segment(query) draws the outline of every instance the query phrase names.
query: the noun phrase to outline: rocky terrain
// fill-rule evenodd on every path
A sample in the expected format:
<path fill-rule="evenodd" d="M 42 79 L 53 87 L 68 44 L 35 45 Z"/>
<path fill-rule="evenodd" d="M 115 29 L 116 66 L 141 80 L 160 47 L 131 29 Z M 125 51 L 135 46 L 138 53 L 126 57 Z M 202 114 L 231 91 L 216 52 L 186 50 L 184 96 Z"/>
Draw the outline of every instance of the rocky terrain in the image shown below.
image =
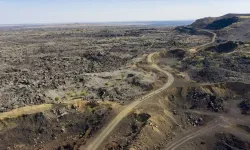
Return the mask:
<path fill-rule="evenodd" d="M 160 73 L 149 68 L 145 62 L 147 54 L 156 51 L 170 49 L 178 47 L 191 47 L 208 42 L 210 37 L 203 35 L 183 33 L 173 28 L 151 28 L 143 26 L 141 27 L 111 27 L 88 27 L 84 26 L 80 27 L 72 27 L 53 27 L 39 28 L 35 27 L 29 28 L 25 27 L 21 28 L 7 28 L 0 30 L 0 79 L 1 90 L 0 97 L 1 124 L 0 135 L 0 149 L 35 149 L 75 149 L 80 147 L 87 139 L 91 137 L 119 110 L 120 104 L 124 105 L 128 103 L 132 100 L 161 86 L 165 79 Z M 137 119 L 142 117 L 140 127 L 146 122 L 144 113 L 133 116 Z M 110 104 L 106 105 L 106 101 L 110 101 Z M 74 99 L 81 102 L 75 103 Z M 134 132 L 137 133 L 136 127 Z"/>
<path fill-rule="evenodd" d="M 104 144 L 107 149 L 163 149 L 167 150 L 196 149 L 213 149 L 217 150 L 226 149 L 242 149 L 246 150 L 250 148 L 249 129 L 250 123 L 249 116 L 249 87 L 250 83 L 249 72 L 250 49 L 249 44 L 250 39 L 247 35 L 250 29 L 248 24 L 250 20 L 250 15 L 244 14 L 229 14 L 221 17 L 207 18 L 198 20 L 188 27 L 177 27 L 176 30 L 181 33 L 201 35 L 202 34 L 212 38 L 210 32 L 216 33 L 216 41 L 202 47 L 180 47 L 162 51 L 160 56 L 157 60 L 158 64 L 175 75 L 175 83 L 171 86 L 173 87 L 150 99 L 138 108 L 133 111 L 133 114 L 129 115 L 109 137 Z M 148 117 L 146 123 L 136 119 L 133 115 L 145 113 Z"/>
<path fill-rule="evenodd" d="M 183 84 L 169 89 L 168 92 L 164 92 L 148 101 L 137 109 L 129 116 L 124 120 L 106 142 L 106 149 L 179 149 L 217 149 L 249 149 L 249 119 L 247 115 L 249 114 L 249 102 L 246 101 L 249 97 L 249 84 L 233 83 L 224 84 L 224 83 L 200 86 L 196 84 L 182 83 Z M 134 116 L 139 114 L 144 114 L 146 116 L 146 121 L 142 121 Z M 245 92 L 241 90 L 245 88 Z"/>
<path fill-rule="evenodd" d="M 73 149 L 73 147 L 78 147 L 89 137 L 97 130 L 102 127 L 103 123 L 108 117 L 112 111 L 112 105 L 108 104 L 101 104 L 90 102 L 85 105 L 80 101 L 76 103 L 68 105 L 55 105 L 51 110 L 39 113 L 28 115 L 24 115 L 20 117 L 7 119 L 1 122 L 0 127 L 1 132 L 0 135 L 0 149 L 62 149 Z M 46 146 L 42 145 L 46 143 Z"/>
<path fill-rule="evenodd" d="M 99 149 L 117 150 L 128 149 L 132 150 L 143 149 L 178 149 L 200 149 L 204 150 L 237 149 L 250 149 L 250 121 L 249 117 L 250 111 L 250 33 L 250 14 L 228 14 L 224 16 L 199 19 L 189 26 L 172 28 L 162 27 L 132 26 L 89 26 L 37 27 L 5 28 L 0 30 L 0 120 L 0 149 L 44 149 L 71 150 L 84 149 L 99 136 L 107 136 L 100 145 Z M 101 135 L 103 131 L 124 115 L 108 135 Z M 170 86 L 168 80 L 173 80 Z M 130 111 L 125 115 L 125 110 Z M 129 108 L 134 103 L 133 107 Z"/>
<path fill-rule="evenodd" d="M 174 65 L 182 72 L 187 72 L 192 80 L 200 82 L 210 82 L 217 83 L 215 82 L 236 81 L 245 82 L 249 83 L 249 51 L 250 50 L 249 43 L 250 36 L 249 38 L 246 33 L 250 32 L 249 23 L 250 19 L 248 14 L 229 14 L 224 16 L 216 18 L 205 18 L 197 21 L 190 25 L 191 28 L 182 28 L 181 31 L 186 33 L 187 32 L 192 33 L 197 31 L 195 30 L 203 29 L 212 31 L 217 34 L 216 42 L 207 46 L 200 50 L 194 55 L 192 55 L 181 60 L 181 63 Z"/>
<path fill-rule="evenodd" d="M 205 29 L 216 30 L 213 32 L 217 33 L 218 38 L 218 41 L 240 41 L 244 42 L 249 41 L 250 35 L 249 37 L 250 28 L 249 24 L 250 26 L 249 14 L 229 14 L 219 17 L 211 17 L 200 19 L 195 22 L 191 25 L 191 27 L 201 29 L 201 28 Z"/>
<path fill-rule="evenodd" d="M 129 100 L 133 97 L 141 94 L 146 90 L 150 90 L 155 79 L 154 74 L 151 79 L 146 76 L 144 80 L 145 73 L 140 73 L 141 71 L 137 69 L 124 69 L 139 60 L 142 55 L 151 51 L 179 46 L 186 47 L 196 45 L 209 39 L 205 36 L 199 36 L 180 33 L 171 28 L 110 27 L 83 27 L 81 28 L 27 28 L 3 30 L 0 31 L 0 58 L 1 64 L 0 68 L 1 72 L 0 77 L 1 92 L 0 96 L 1 100 L 1 104 L 0 111 L 5 111 L 29 104 L 37 104 L 54 102 L 56 97 L 63 100 L 68 95 L 84 96 L 89 99 L 96 99 L 107 98 L 113 100 Z M 114 70 L 118 73 L 103 76 L 98 74 L 89 75 L 90 73 L 113 72 Z"/>

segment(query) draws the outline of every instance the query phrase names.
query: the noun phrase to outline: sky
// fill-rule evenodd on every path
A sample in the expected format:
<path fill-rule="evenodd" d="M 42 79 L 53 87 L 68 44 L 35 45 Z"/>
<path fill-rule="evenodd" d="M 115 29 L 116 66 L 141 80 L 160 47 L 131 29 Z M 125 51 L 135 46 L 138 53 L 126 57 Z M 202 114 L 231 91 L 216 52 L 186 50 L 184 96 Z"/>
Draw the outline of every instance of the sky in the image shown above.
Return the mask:
<path fill-rule="evenodd" d="M 220 16 L 229 13 L 250 13 L 250 0 L 0 0 L 0 24 L 8 24 L 51 23 L 73 23 L 96 22 L 110 22 L 133 21 L 150 21 L 193 20 L 204 17 L 211 16 Z"/>

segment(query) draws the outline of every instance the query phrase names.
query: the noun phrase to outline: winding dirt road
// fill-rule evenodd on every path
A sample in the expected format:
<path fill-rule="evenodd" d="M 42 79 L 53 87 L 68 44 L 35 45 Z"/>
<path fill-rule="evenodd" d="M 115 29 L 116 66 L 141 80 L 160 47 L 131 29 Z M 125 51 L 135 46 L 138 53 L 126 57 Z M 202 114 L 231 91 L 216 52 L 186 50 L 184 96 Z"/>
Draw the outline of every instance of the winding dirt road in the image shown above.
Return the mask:
<path fill-rule="evenodd" d="M 217 38 L 217 34 L 213 32 L 206 30 L 199 30 L 202 31 L 209 33 L 213 35 L 212 40 L 208 43 L 203 44 L 198 46 L 191 49 L 190 50 L 191 53 L 195 53 L 200 49 L 209 45 L 215 42 L 216 38 Z"/>
<path fill-rule="evenodd" d="M 206 30 L 200 30 L 206 32 L 207 32 L 213 35 L 211 42 L 207 43 L 204 44 L 196 47 L 196 49 L 199 49 L 207 46 L 215 42 L 216 38 L 217 38 L 217 34 L 213 32 Z"/>
<path fill-rule="evenodd" d="M 156 52 L 155 53 L 149 54 L 147 58 L 148 63 L 150 63 L 154 69 L 155 69 L 165 74 L 168 78 L 168 80 L 166 84 L 162 87 L 154 91 L 153 91 L 146 95 L 134 101 L 123 109 L 110 123 L 106 126 L 98 136 L 85 147 L 84 146 L 80 147 L 80 149 L 85 150 L 85 149 L 90 150 L 96 150 L 102 143 L 112 131 L 120 122 L 123 119 L 137 106 L 144 101 L 153 96 L 170 87 L 174 81 L 174 78 L 172 74 L 162 69 L 154 63 L 153 59 L 153 55 L 154 57 L 160 53 Z M 38 112 L 42 112 L 46 110 L 48 110 L 52 108 L 52 104 L 43 104 L 41 105 L 28 106 L 21 108 L 19 108 L 10 112 L 2 113 L 0 115 L 0 120 L 3 119 L 15 117 L 20 116 L 24 114 L 33 114 Z M 212 33 L 214 36 L 211 42 L 204 44 L 194 48 L 196 52 L 198 48 L 200 48 L 208 45 L 213 43 L 214 42 L 216 38 L 216 34 L 209 31 L 206 31 Z M 72 103 L 72 100 L 71 102 L 68 103 Z"/>
<path fill-rule="evenodd" d="M 184 134 L 179 137 L 178 137 L 173 141 L 169 143 L 168 144 L 165 149 L 166 150 L 171 150 L 180 149 L 181 146 L 187 142 L 193 139 L 208 133 L 210 133 L 218 131 L 224 128 L 227 128 L 233 126 L 237 124 L 243 124 L 243 125 L 249 122 L 250 120 L 248 117 L 242 116 L 240 112 L 236 111 L 237 110 L 235 102 L 233 102 L 235 103 L 231 106 L 229 111 L 228 114 L 221 114 L 210 112 L 205 112 L 190 110 L 190 112 L 196 113 L 198 114 L 212 116 L 216 117 L 217 118 L 208 124 L 210 125 L 207 125 L 195 131 L 191 131 L 188 133 Z M 215 42 L 215 40 L 217 36 L 215 33 L 205 30 L 204 31 L 214 34 L 212 35 L 214 35 L 211 42 L 206 44 L 204 44 L 193 49 L 191 50 L 195 50 L 196 53 L 198 49 L 199 49 Z M 230 128 L 230 132 L 239 134 L 239 132 L 234 130 L 236 130 L 237 129 Z M 245 134 L 241 132 L 240 137 L 245 136 Z M 250 137 L 245 137 L 250 139 Z"/>
<path fill-rule="evenodd" d="M 80 150 L 97 150 L 99 147 L 107 137 L 120 122 L 137 106 L 144 101 L 153 96 L 157 94 L 171 86 L 174 81 L 174 78 L 172 74 L 162 69 L 154 63 L 153 58 L 153 56 L 155 56 L 159 55 L 159 52 L 155 52 L 148 55 L 147 60 L 152 66 L 153 68 L 165 74 L 168 78 L 168 80 L 166 84 L 162 87 L 134 101 L 123 109 L 109 124 L 105 127 L 97 137 L 91 141 L 90 142 L 92 143 L 87 144 L 87 147 L 84 146 L 80 147 Z M 194 48 L 195 52 L 197 52 L 197 50 L 201 48 L 211 44 L 214 43 L 217 36 L 215 33 L 205 30 L 201 30 L 212 34 L 213 34 L 213 36 L 211 42 L 198 46 Z M 203 133 L 204 128 L 201 132 Z"/>
<path fill-rule="evenodd" d="M 102 131 L 87 147 L 82 146 L 80 149 L 82 150 L 86 149 L 87 150 L 96 150 L 102 143 L 112 131 L 120 122 L 123 119 L 137 106 L 144 101 L 153 96 L 157 94 L 171 86 L 174 81 L 174 78 L 171 73 L 168 72 L 162 69 L 154 63 L 153 58 L 153 56 L 158 55 L 157 51 L 156 53 L 149 54 L 147 59 L 148 61 L 148 63 L 152 64 L 152 67 L 157 70 L 165 74 L 168 78 L 168 80 L 166 84 L 162 87 L 134 101 L 123 109 L 105 128 Z"/>

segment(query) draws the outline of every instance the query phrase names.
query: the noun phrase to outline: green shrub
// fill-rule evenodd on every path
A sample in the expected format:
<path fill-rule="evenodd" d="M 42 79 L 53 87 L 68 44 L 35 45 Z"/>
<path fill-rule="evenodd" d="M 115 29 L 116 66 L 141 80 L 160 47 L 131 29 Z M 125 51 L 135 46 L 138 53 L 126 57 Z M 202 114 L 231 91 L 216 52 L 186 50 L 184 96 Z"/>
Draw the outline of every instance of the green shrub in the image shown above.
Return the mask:
<path fill-rule="evenodd" d="M 207 56 L 211 56 L 209 57 L 213 56 L 213 53 L 212 52 L 207 52 Z"/>
<path fill-rule="evenodd" d="M 82 96 L 86 96 L 87 94 L 88 93 L 84 90 L 79 94 Z"/>
<path fill-rule="evenodd" d="M 250 56 L 248 55 L 243 55 L 242 58 L 245 59 L 250 59 Z"/>
<path fill-rule="evenodd" d="M 88 102 L 86 105 L 86 108 L 88 112 L 94 112 L 99 105 L 96 101 L 90 101 L 92 102 Z"/>
<path fill-rule="evenodd" d="M 124 79 L 125 75 L 126 74 L 121 74 L 121 78 Z"/>
<path fill-rule="evenodd" d="M 202 66 L 202 64 L 201 63 L 197 63 L 196 66 L 197 68 L 201 68 Z"/>
<path fill-rule="evenodd" d="M 69 92 L 65 94 L 69 95 L 67 96 L 73 97 L 73 92 Z"/>
<path fill-rule="evenodd" d="M 55 101 L 59 101 L 60 98 L 57 96 L 56 98 L 55 96 Z"/>
<path fill-rule="evenodd" d="M 79 95 L 80 94 L 76 93 L 75 92 L 74 97 L 79 97 Z"/>
<path fill-rule="evenodd" d="M 195 60 L 200 61 L 204 60 L 204 57 L 200 56 L 195 56 Z"/>
<path fill-rule="evenodd" d="M 246 44 L 250 44 L 250 40 L 245 42 Z"/>

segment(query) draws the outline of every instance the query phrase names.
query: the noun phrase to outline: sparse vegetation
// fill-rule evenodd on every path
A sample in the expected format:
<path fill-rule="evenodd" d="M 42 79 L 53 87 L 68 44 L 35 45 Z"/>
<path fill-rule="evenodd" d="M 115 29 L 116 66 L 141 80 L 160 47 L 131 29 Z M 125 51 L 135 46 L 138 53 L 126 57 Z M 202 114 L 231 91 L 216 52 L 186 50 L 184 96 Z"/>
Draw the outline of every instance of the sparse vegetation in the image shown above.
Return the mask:
<path fill-rule="evenodd" d="M 250 59 L 250 55 L 242 55 L 242 58 L 245 59 Z"/>
<path fill-rule="evenodd" d="M 69 97 L 73 97 L 74 93 L 74 92 L 71 91 L 66 93 Z"/>
<path fill-rule="evenodd" d="M 80 95 L 82 96 L 86 96 L 87 94 L 88 93 L 84 90 L 83 90 Z"/>
<path fill-rule="evenodd" d="M 88 112 L 94 112 L 99 105 L 98 103 L 94 101 L 91 101 L 86 104 L 86 108 Z"/>
<path fill-rule="evenodd" d="M 125 78 L 125 74 L 123 72 L 121 75 L 121 79 L 124 79 Z"/>
<path fill-rule="evenodd" d="M 204 60 L 204 57 L 200 56 L 195 56 L 195 60 L 197 61 L 201 61 Z"/>
<path fill-rule="evenodd" d="M 244 21 L 231 26 L 236 22 L 234 17 L 228 16 L 232 19 L 218 18 L 208 18 L 204 20 L 199 20 L 195 30 L 192 26 L 176 28 L 138 26 L 80 27 L 63 27 L 37 28 L 9 29 L 1 31 L 0 58 L 1 76 L 0 112 L 5 112 L 26 105 L 33 105 L 45 103 L 52 99 L 52 104 L 41 113 L 23 115 L 13 120 L 2 120 L 0 139 L 5 142 L 1 145 L 0 149 L 12 148 L 21 143 L 22 148 L 33 147 L 57 149 L 73 149 L 78 148 L 84 143 L 88 143 L 87 139 L 99 130 L 109 116 L 113 116 L 125 107 L 130 107 L 129 100 L 134 99 L 143 104 L 128 111 L 130 115 L 118 125 L 121 130 L 114 130 L 112 134 L 120 135 L 118 136 L 111 135 L 107 141 L 112 141 L 110 149 L 128 149 L 133 146 L 139 149 L 162 149 L 165 143 L 170 143 L 190 129 L 195 130 L 197 125 L 201 130 L 211 123 L 212 125 L 217 111 L 221 118 L 226 115 L 226 119 L 217 119 L 215 125 L 224 124 L 228 117 L 230 121 L 225 124 L 236 123 L 235 115 L 242 115 L 238 118 L 244 123 L 244 115 L 235 113 L 234 108 L 238 104 L 231 105 L 231 101 L 241 100 L 237 110 L 241 109 L 243 114 L 249 115 L 250 109 L 248 84 L 241 85 L 241 83 L 250 81 L 250 55 L 248 55 L 249 47 L 247 43 L 249 31 L 244 34 L 238 29 L 243 26 L 245 30 L 249 30 Z M 172 80 L 150 66 L 145 59 L 149 53 L 162 51 L 160 56 L 154 58 L 159 67 L 175 76 L 173 84 L 169 89 L 160 91 L 163 84 Z M 203 135 L 199 134 L 197 140 L 192 141 L 192 132 L 189 136 L 188 149 L 200 149 L 219 140 L 215 138 L 207 143 L 194 143 Z M 217 38 L 215 42 L 205 47 L 201 45 L 210 42 L 211 35 L 204 31 L 199 31 L 199 26 L 216 29 Z M 238 138 L 226 135 L 218 136 L 223 143 L 228 138 L 234 145 Z M 149 97 L 145 96 L 151 89 L 153 94 L 156 88 L 162 93 Z M 149 100 L 141 102 L 143 95 Z M 247 147 L 248 143 L 238 142 L 242 145 Z M 232 108 L 234 114 L 232 118 L 230 112 Z M 211 138 L 209 129 L 207 139 Z M 234 147 L 230 142 L 225 144 Z M 220 132 L 221 127 L 214 130 Z M 172 65 L 174 69 L 168 69 Z M 229 87 L 231 81 L 233 86 Z M 248 133 L 250 128 L 246 127 Z M 104 146 L 109 145 L 104 142 Z M 182 145 L 184 150 L 186 145 Z"/>
<path fill-rule="evenodd" d="M 197 68 L 201 68 L 202 66 L 202 64 L 201 63 L 197 63 L 196 66 Z"/>
<path fill-rule="evenodd" d="M 73 97 L 75 97 L 76 98 L 80 96 L 80 94 L 76 92 Z"/>
<path fill-rule="evenodd" d="M 61 99 L 58 97 L 59 96 L 55 97 L 55 101 L 59 101 Z"/>
<path fill-rule="evenodd" d="M 244 44 L 245 49 L 246 48 L 250 47 L 250 44 Z"/>

